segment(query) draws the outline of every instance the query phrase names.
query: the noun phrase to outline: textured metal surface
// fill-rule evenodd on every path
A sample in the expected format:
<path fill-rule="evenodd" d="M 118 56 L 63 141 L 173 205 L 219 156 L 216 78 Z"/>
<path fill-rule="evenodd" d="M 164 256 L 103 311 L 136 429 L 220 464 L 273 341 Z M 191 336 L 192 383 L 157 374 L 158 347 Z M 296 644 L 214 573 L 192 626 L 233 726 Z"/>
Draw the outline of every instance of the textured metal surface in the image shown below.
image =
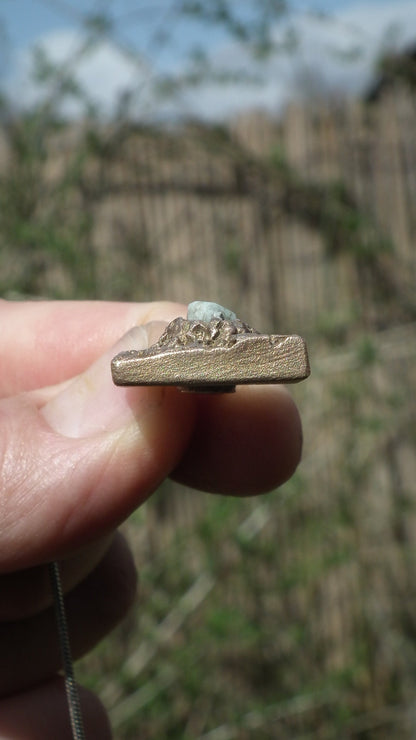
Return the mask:
<path fill-rule="evenodd" d="M 308 378 L 310 371 L 305 341 L 297 335 L 265 335 L 259 334 L 238 320 L 234 321 L 215 319 L 208 322 L 187 320 L 180 318 L 170 323 L 158 343 L 146 350 L 122 352 L 112 360 L 112 374 L 115 385 L 174 385 L 186 390 L 211 391 L 230 391 L 238 384 L 292 383 Z"/>

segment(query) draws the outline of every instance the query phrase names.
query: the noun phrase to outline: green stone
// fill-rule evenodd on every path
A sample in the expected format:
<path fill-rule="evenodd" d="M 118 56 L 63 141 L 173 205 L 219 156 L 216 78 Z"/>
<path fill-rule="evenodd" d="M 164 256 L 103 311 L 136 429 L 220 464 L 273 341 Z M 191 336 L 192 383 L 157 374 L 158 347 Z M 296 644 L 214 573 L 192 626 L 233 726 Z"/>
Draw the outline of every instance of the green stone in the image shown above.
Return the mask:
<path fill-rule="evenodd" d="M 208 322 L 213 319 L 219 319 L 233 321 L 237 320 L 237 317 L 235 313 L 217 303 L 204 301 L 193 301 L 188 305 L 187 316 L 187 320 L 198 320 Z"/>

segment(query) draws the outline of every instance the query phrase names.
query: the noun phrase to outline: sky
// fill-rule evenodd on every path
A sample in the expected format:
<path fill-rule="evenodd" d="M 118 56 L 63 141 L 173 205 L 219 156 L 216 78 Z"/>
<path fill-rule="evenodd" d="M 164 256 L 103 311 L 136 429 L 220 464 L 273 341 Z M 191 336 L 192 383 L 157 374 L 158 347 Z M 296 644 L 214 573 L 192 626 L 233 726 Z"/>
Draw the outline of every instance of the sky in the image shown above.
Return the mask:
<path fill-rule="evenodd" d="M 102 115 L 109 117 L 122 97 L 131 92 L 131 112 L 137 119 L 196 117 L 208 120 L 223 120 L 255 107 L 277 115 L 290 100 L 315 96 L 342 97 L 363 94 L 374 78 L 376 61 L 384 49 L 400 50 L 416 42 L 416 0 L 290 0 L 291 14 L 271 28 L 276 42 L 295 34 L 297 41 L 296 52 L 276 55 L 262 65 L 256 64 L 242 47 L 220 30 L 183 20 L 172 8 L 175 0 L 0 0 L 0 21 L 4 30 L 0 42 L 0 85 L 16 108 L 25 108 L 43 98 L 48 89 L 33 80 L 33 48 L 41 46 L 50 61 L 64 66 Z M 214 82 L 182 90 L 175 99 L 157 96 L 155 84 L 167 73 L 174 79 L 180 79 L 187 67 L 189 51 L 195 47 L 202 47 L 211 58 L 213 68 L 235 73 L 246 69 L 253 78 L 252 84 L 221 85 Z M 112 34 L 93 49 L 85 48 L 85 34 L 82 30 L 83 14 L 107 9 L 114 21 Z M 68 97 L 62 105 L 62 112 L 71 117 L 79 116 L 83 105 L 74 97 Z M 164 43 L 162 34 L 168 31 L 171 35 L 170 43 Z"/>

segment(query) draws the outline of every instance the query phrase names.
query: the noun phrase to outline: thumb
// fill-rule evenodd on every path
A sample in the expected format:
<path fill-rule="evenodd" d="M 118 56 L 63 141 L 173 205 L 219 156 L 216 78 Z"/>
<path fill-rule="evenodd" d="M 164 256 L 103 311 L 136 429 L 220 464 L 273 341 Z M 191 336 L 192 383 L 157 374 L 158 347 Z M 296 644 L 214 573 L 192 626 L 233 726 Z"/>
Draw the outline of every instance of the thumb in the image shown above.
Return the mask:
<path fill-rule="evenodd" d="M 132 329 L 115 347 L 108 351 L 83 374 L 51 395 L 51 388 L 43 393 L 26 394 L 0 401 L 0 473 L 1 487 L 0 510 L 0 572 L 12 571 L 64 556 L 88 542 L 108 533 L 148 496 L 178 463 L 188 441 L 193 419 L 193 404 L 189 397 L 171 388 L 118 388 L 111 382 L 110 360 L 119 350 L 142 349 L 152 344 L 163 326 L 150 324 Z"/>

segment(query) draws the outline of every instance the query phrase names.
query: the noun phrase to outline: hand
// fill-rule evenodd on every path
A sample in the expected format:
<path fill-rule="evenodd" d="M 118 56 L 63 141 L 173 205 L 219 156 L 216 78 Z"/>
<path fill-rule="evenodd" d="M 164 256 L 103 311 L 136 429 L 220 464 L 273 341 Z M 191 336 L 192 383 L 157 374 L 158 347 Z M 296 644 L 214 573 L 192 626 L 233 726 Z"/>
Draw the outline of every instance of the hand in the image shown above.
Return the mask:
<path fill-rule="evenodd" d="M 234 495 L 257 494 L 278 486 L 291 476 L 299 461 L 301 449 L 301 428 L 296 406 L 282 386 L 238 387 L 236 394 L 207 396 L 182 393 L 174 388 L 116 388 L 110 374 L 110 360 L 119 350 L 144 348 L 156 341 L 166 322 L 184 313 L 184 306 L 169 303 L 131 304 L 88 302 L 47 302 L 11 303 L 0 301 L 0 482 L 0 665 L 0 737 L 45 740 L 70 737 L 65 696 L 61 679 L 56 675 L 60 665 L 46 563 L 60 559 L 74 656 L 83 655 L 122 619 L 134 596 L 137 578 L 129 551 L 120 534 L 114 534 L 116 527 L 170 475 L 194 488 Z M 111 737 L 103 709 L 91 694 L 81 691 L 88 737 Z"/>

